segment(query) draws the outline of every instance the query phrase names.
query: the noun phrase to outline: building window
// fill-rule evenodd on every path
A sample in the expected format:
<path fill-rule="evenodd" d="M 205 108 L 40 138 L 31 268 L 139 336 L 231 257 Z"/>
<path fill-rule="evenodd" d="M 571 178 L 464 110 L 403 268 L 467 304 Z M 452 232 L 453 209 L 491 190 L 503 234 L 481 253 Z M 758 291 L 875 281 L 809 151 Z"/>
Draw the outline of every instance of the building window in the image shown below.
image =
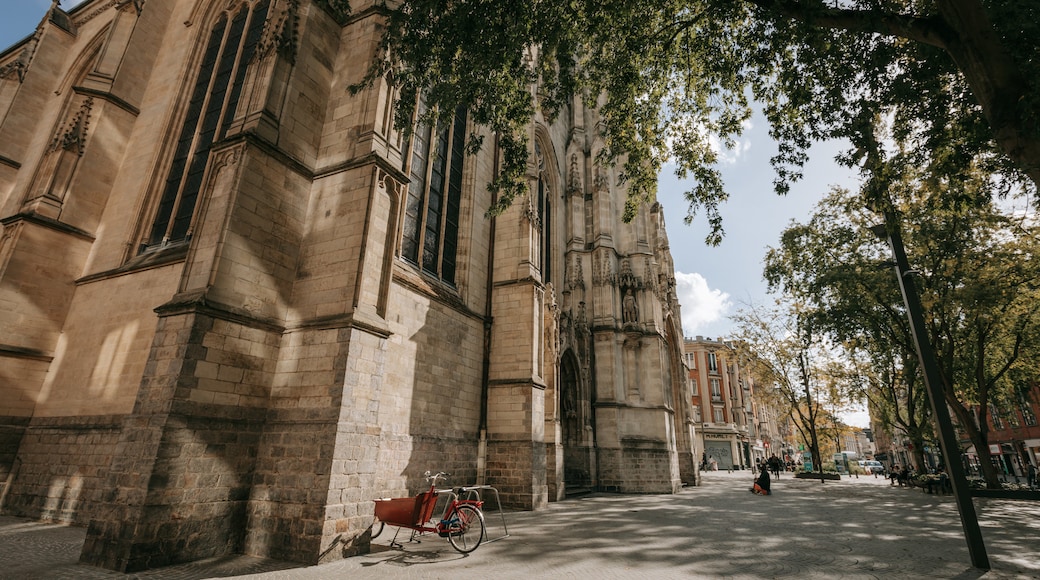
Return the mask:
<path fill-rule="evenodd" d="M 691 393 L 695 396 L 699 395 L 698 394 L 698 384 L 697 379 L 693 378 L 688 379 L 690 380 Z"/>
<path fill-rule="evenodd" d="M 551 262 L 552 258 L 552 221 L 550 189 L 547 185 L 545 177 L 545 162 L 539 141 L 535 140 L 535 153 L 538 166 L 538 177 L 536 198 L 538 217 L 541 229 L 541 243 L 539 263 L 543 282 L 549 282 L 552 278 Z"/>
<path fill-rule="evenodd" d="M 712 400 L 721 400 L 721 389 L 720 380 L 717 378 L 710 378 L 709 380 Z"/>
<path fill-rule="evenodd" d="M 412 136 L 409 154 L 405 156 L 411 165 L 405 169 L 411 175 L 405 210 L 401 256 L 419 267 L 424 271 L 454 285 L 455 281 L 465 139 L 466 113 L 464 109 L 458 109 L 452 121 L 438 124 L 436 130 L 431 126 L 419 125 Z"/>
<path fill-rule="evenodd" d="M 1026 426 L 1037 426 L 1037 421 L 1036 416 L 1031 408 L 1028 403 L 1023 402 L 1020 407 L 1023 419 Z"/>
<path fill-rule="evenodd" d="M 1020 427 L 1020 422 L 1017 414 L 1013 408 L 1010 408 L 1007 413 L 1007 420 L 1009 428 L 1015 429 Z"/>
<path fill-rule="evenodd" d="M 1001 430 L 1004 428 L 1003 421 L 996 407 L 992 405 L 990 407 L 991 422 L 994 430 Z"/>
<path fill-rule="evenodd" d="M 721 408 L 714 408 L 714 423 L 725 423 L 724 414 L 724 410 Z"/>
<path fill-rule="evenodd" d="M 718 364 L 716 354 L 712 352 L 707 353 L 708 359 L 708 368 L 710 372 L 714 373 L 718 373 Z"/>
<path fill-rule="evenodd" d="M 254 54 L 267 18 L 269 0 L 241 4 L 235 13 L 224 12 L 210 30 L 205 50 L 187 108 L 187 112 L 176 141 L 171 166 L 149 235 L 142 245 L 142 252 L 189 240 L 191 236 L 191 227 L 211 146 L 225 137 L 239 102 L 248 65 Z"/>

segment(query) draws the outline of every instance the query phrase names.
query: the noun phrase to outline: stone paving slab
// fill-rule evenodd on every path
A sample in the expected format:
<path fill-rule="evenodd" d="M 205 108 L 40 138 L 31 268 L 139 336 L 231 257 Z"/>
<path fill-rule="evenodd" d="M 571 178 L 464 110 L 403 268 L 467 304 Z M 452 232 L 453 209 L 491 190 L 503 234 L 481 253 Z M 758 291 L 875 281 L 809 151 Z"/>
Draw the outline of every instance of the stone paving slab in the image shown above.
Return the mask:
<path fill-rule="evenodd" d="M 294 564 L 244 556 L 228 557 L 127 575 L 77 564 L 84 529 L 37 523 L 18 518 L 0 517 L 0 579 L 124 578 L 165 579 L 244 578 L 263 580 L 302 580 L 336 578 L 452 579 L 587 578 L 835 579 L 942 578 L 997 580 L 1040 579 L 1040 502 L 987 499 L 974 500 L 993 571 L 985 572 L 972 568 L 953 496 L 929 495 L 920 490 L 892 487 L 887 480 L 868 476 L 827 482 L 796 480 L 786 473 L 775 483 L 773 496 L 750 495 L 751 472 L 708 472 L 701 487 L 684 489 L 680 494 L 638 496 L 602 494 L 551 504 L 547 511 L 507 513 L 509 537 L 483 545 L 470 555 L 457 554 L 442 537 L 425 537 L 400 549 L 388 547 L 394 528 L 389 528 L 373 542 L 372 553 L 321 566 L 301 567 Z M 495 515 L 488 513 L 489 534 L 494 537 L 504 533 Z"/>

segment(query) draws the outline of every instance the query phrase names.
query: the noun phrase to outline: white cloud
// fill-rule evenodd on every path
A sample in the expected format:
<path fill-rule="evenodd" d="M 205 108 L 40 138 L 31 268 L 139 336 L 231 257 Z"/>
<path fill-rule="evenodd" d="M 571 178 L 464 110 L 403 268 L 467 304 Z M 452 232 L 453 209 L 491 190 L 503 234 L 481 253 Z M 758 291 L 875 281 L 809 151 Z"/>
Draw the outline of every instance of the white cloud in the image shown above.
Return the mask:
<path fill-rule="evenodd" d="M 695 336 L 698 330 L 713 322 L 720 320 L 727 314 L 732 306 L 729 295 L 721 290 L 710 288 L 705 278 L 698 273 L 690 273 L 676 272 L 676 293 L 682 309 L 682 318 L 683 332 L 688 336 Z"/>
<path fill-rule="evenodd" d="M 741 123 L 743 136 L 736 137 L 733 148 L 726 148 L 718 135 L 708 132 L 707 128 L 699 124 L 695 130 L 700 134 L 702 140 L 706 140 L 710 149 L 718 155 L 718 163 L 724 165 L 735 165 L 751 148 L 751 139 L 745 136 L 754 128 L 752 120 L 748 119 Z M 672 150 L 673 137 L 669 136 L 667 139 L 670 157 L 665 161 L 665 166 L 673 166 L 677 163 Z"/>

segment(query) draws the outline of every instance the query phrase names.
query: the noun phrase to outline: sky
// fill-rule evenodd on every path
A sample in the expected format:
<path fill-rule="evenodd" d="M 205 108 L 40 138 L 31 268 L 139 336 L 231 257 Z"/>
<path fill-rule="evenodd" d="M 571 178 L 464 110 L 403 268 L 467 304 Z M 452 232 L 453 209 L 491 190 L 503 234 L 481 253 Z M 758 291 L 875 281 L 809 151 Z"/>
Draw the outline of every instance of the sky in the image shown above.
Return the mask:
<path fill-rule="evenodd" d="M 834 184 L 854 188 L 859 181 L 855 173 L 836 164 L 833 157 L 842 149 L 839 143 L 821 143 L 813 147 L 802 180 L 794 184 L 786 197 L 779 197 L 772 188 L 774 173 L 768 159 L 776 153 L 776 145 L 768 135 L 767 122 L 760 116 L 755 116 L 735 150 L 725 152 L 720 167 L 730 198 L 721 208 L 726 236 L 719 246 L 711 247 L 703 243 L 709 228 L 701 215 L 689 227 L 683 223 L 689 206 L 681 194 L 692 186 L 675 178 L 673 165 L 666 166 L 659 177 L 658 199 L 663 206 L 677 283 L 677 293 L 682 309 L 684 335 L 728 339 L 734 329 L 729 317 L 743 305 L 771 303 L 762 275 L 763 259 L 767 248 L 777 246 L 781 231 L 794 220 L 806 221 L 815 205 Z M 0 20 L 0 51 L 31 34 L 51 4 L 51 0 L 5 0 L 5 17 Z M 851 425 L 866 426 L 865 415 L 848 418 Z M 68 11 L 84 0 L 62 0 L 61 6 Z"/>

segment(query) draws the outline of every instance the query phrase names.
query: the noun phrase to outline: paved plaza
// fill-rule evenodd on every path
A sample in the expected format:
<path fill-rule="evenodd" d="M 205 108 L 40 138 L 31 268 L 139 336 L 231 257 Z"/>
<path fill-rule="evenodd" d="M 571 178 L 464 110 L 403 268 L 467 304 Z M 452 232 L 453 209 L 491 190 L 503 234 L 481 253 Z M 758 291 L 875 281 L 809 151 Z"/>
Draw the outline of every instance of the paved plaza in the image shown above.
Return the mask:
<path fill-rule="evenodd" d="M 86 530 L 0 516 L 0 578 L 22 579 L 103 578 L 192 579 L 233 577 L 266 580 L 413 578 L 475 579 L 546 578 L 829 578 L 948 578 L 996 580 L 1040 577 L 1040 502 L 975 499 L 992 568 L 987 574 L 971 567 L 953 496 L 934 496 L 915 489 L 891 487 L 887 480 L 870 476 L 825 482 L 796 480 L 784 473 L 768 498 L 750 494 L 751 472 L 708 472 L 702 486 L 673 495 L 638 496 L 599 494 L 552 504 L 546 511 L 506 513 L 509 537 L 484 544 L 470 555 L 457 554 L 443 538 L 425 536 L 420 543 L 406 543 L 403 549 L 390 549 L 391 527 L 374 541 L 372 553 L 312 568 L 242 556 L 214 560 L 125 575 L 76 563 Z M 488 512 L 489 537 L 504 535 L 498 515 Z"/>

